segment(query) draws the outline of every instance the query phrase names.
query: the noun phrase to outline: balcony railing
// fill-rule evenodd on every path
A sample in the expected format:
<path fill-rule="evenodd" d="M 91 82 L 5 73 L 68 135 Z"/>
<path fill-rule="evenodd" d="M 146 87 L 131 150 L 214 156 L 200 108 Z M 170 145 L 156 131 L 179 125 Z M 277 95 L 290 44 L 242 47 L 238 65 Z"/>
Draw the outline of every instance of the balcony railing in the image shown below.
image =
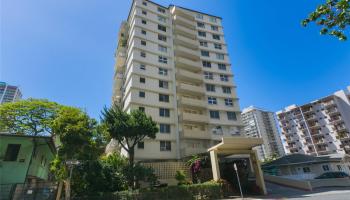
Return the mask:
<path fill-rule="evenodd" d="M 182 68 L 189 69 L 193 71 L 200 71 L 202 70 L 201 63 L 199 61 L 195 61 L 190 59 L 179 57 L 177 57 L 175 61 L 176 63 L 176 67 Z"/>
<path fill-rule="evenodd" d="M 178 69 L 176 74 L 178 79 L 181 80 L 193 82 L 199 83 L 203 81 L 203 78 L 202 74 L 195 73 L 185 70 L 182 69 Z"/>
<path fill-rule="evenodd" d="M 210 134 L 209 130 L 191 129 L 183 129 L 183 137 L 185 138 L 202 139 L 211 139 L 211 132 Z"/>
<path fill-rule="evenodd" d="M 177 90 L 180 92 L 192 94 L 194 93 L 199 94 L 204 94 L 204 88 L 201 86 L 192 85 L 184 83 L 179 83 L 177 86 Z"/>
<path fill-rule="evenodd" d="M 184 105 L 193 107 L 197 107 L 206 108 L 207 103 L 205 102 L 207 101 L 196 99 L 185 97 L 180 97 L 179 99 L 179 103 L 180 105 Z"/>
<path fill-rule="evenodd" d="M 182 114 L 181 112 L 180 118 L 181 120 L 186 121 L 193 122 L 204 123 L 208 123 L 209 119 L 207 115 L 202 114 L 198 114 L 188 113 L 183 112 Z"/>

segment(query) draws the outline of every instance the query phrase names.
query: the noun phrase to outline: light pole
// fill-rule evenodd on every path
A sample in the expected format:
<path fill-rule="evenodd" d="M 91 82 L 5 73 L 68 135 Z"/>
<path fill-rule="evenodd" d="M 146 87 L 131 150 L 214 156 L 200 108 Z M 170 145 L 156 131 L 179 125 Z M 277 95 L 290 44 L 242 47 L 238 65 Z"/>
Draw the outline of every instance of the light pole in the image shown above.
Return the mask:
<path fill-rule="evenodd" d="M 234 164 L 233 167 L 234 165 L 234 170 L 235 170 L 238 182 L 241 196 L 242 200 L 244 198 L 243 195 L 242 191 L 239 177 L 238 172 L 238 170 L 235 162 Z"/>

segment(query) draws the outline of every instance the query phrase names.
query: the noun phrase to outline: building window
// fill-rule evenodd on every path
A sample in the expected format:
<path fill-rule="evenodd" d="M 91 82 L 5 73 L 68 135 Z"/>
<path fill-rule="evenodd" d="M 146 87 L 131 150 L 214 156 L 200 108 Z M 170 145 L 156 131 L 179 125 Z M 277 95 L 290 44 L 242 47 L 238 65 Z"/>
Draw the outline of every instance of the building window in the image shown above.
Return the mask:
<path fill-rule="evenodd" d="M 158 30 L 160 30 L 166 32 L 166 27 L 158 24 Z"/>
<path fill-rule="evenodd" d="M 322 165 L 323 171 L 329 171 L 329 166 L 327 165 Z"/>
<path fill-rule="evenodd" d="M 220 60 L 224 60 L 224 54 L 216 53 L 216 58 Z"/>
<path fill-rule="evenodd" d="M 168 74 L 168 70 L 163 68 L 159 68 L 158 70 L 158 74 L 165 76 L 169 75 Z"/>
<path fill-rule="evenodd" d="M 166 81 L 159 80 L 159 87 L 161 88 L 168 89 L 168 82 Z"/>
<path fill-rule="evenodd" d="M 209 20 L 211 22 L 216 23 L 217 21 L 218 20 L 214 17 L 210 17 Z"/>
<path fill-rule="evenodd" d="M 142 28 L 141 32 L 144 36 L 145 35 L 147 34 L 146 30 L 143 30 Z"/>
<path fill-rule="evenodd" d="M 167 64 L 167 58 L 163 56 L 159 56 L 158 62 L 159 61 L 161 63 Z"/>
<path fill-rule="evenodd" d="M 198 31 L 198 35 L 202 37 L 206 37 L 206 32 L 200 31 Z"/>
<path fill-rule="evenodd" d="M 140 64 L 140 67 L 138 67 L 142 70 L 146 70 L 146 66 L 144 64 Z"/>
<path fill-rule="evenodd" d="M 211 110 L 210 113 L 210 118 L 215 119 L 220 119 L 219 111 L 215 111 Z"/>
<path fill-rule="evenodd" d="M 309 167 L 303 167 L 303 172 L 306 173 L 310 173 L 311 171 Z"/>
<path fill-rule="evenodd" d="M 220 80 L 223 81 L 227 82 L 228 80 L 228 75 L 220 74 Z"/>
<path fill-rule="evenodd" d="M 139 80 L 140 83 L 145 83 L 146 81 L 144 77 L 140 77 Z"/>
<path fill-rule="evenodd" d="M 145 112 L 145 107 L 139 107 L 138 109 L 140 110 L 138 111 Z"/>
<path fill-rule="evenodd" d="M 166 47 L 162 45 L 158 45 L 158 50 L 162 52 L 167 52 L 167 47 Z"/>
<path fill-rule="evenodd" d="M 196 14 L 196 18 L 201 19 L 203 19 L 203 15 L 198 13 Z"/>
<path fill-rule="evenodd" d="M 160 108 L 159 111 L 159 115 L 162 117 L 170 117 L 170 110 L 166 108 Z"/>
<path fill-rule="evenodd" d="M 6 161 L 17 161 L 17 159 L 21 145 L 22 144 L 8 144 L 7 147 L 5 155 L 3 160 Z"/>
<path fill-rule="evenodd" d="M 228 106 L 233 106 L 233 100 L 228 98 L 226 98 L 225 101 L 225 105 Z"/>
<path fill-rule="evenodd" d="M 217 99 L 214 97 L 208 97 L 208 104 L 215 105 L 217 104 Z"/>
<path fill-rule="evenodd" d="M 231 88 L 226 86 L 223 86 L 222 89 L 223 93 L 230 94 L 231 92 Z"/>
<path fill-rule="evenodd" d="M 159 94 L 159 101 L 162 102 L 169 102 L 169 95 L 161 94 Z"/>
<path fill-rule="evenodd" d="M 208 43 L 205 41 L 200 41 L 200 46 L 207 47 L 208 47 Z"/>
<path fill-rule="evenodd" d="M 147 6 L 147 2 L 143 1 L 142 4 L 145 6 Z"/>
<path fill-rule="evenodd" d="M 145 24 L 146 26 L 147 22 L 146 20 L 142 20 L 142 24 Z"/>
<path fill-rule="evenodd" d="M 211 30 L 216 31 L 218 31 L 218 26 L 211 25 Z"/>
<path fill-rule="evenodd" d="M 159 7 L 157 8 L 158 12 L 163 13 L 165 13 L 165 9 Z"/>
<path fill-rule="evenodd" d="M 206 84 L 206 90 L 210 92 L 215 92 L 215 85 L 210 84 Z"/>
<path fill-rule="evenodd" d="M 146 41 L 141 40 L 141 45 L 146 46 Z"/>
<path fill-rule="evenodd" d="M 209 72 L 204 72 L 204 78 L 207 79 L 213 80 L 213 73 Z"/>
<path fill-rule="evenodd" d="M 237 117 L 235 112 L 227 112 L 227 116 L 228 120 L 237 120 Z"/>
<path fill-rule="evenodd" d="M 222 45 L 220 44 L 214 43 L 214 48 L 216 49 L 220 49 L 221 50 L 222 49 Z"/>
<path fill-rule="evenodd" d="M 160 151 L 171 151 L 171 142 L 169 141 L 160 141 Z"/>
<path fill-rule="evenodd" d="M 162 22 L 166 23 L 166 18 L 162 16 L 159 16 L 158 14 L 158 20 Z"/>
<path fill-rule="evenodd" d="M 205 24 L 201 22 L 197 22 L 197 26 L 201 28 L 205 28 Z"/>
<path fill-rule="evenodd" d="M 212 38 L 216 40 L 220 40 L 220 35 L 213 34 L 212 37 Z"/>
<path fill-rule="evenodd" d="M 167 37 L 163 35 L 159 34 L 158 35 L 158 40 L 166 42 L 167 41 Z"/>
<path fill-rule="evenodd" d="M 146 53 L 144 52 L 140 52 L 140 56 L 144 58 L 146 57 Z"/>
<path fill-rule="evenodd" d="M 202 56 L 209 57 L 209 51 L 203 51 L 202 49 L 201 54 Z"/>
<path fill-rule="evenodd" d="M 144 10 L 142 10 L 142 14 L 145 15 L 147 15 L 147 12 Z"/>
<path fill-rule="evenodd" d="M 138 142 L 137 147 L 139 149 L 144 149 L 144 142 Z"/>
<path fill-rule="evenodd" d="M 218 66 L 219 69 L 221 70 L 225 70 L 226 72 L 226 64 L 219 63 Z"/>
<path fill-rule="evenodd" d="M 139 91 L 139 97 L 144 98 L 145 98 L 145 92 L 143 91 Z"/>
<path fill-rule="evenodd" d="M 203 68 L 204 67 L 211 68 L 211 62 L 207 61 L 202 61 Z"/>
<path fill-rule="evenodd" d="M 338 171 L 342 171 L 342 166 L 341 165 L 337 165 L 337 167 Z"/>
<path fill-rule="evenodd" d="M 171 132 L 170 125 L 168 124 L 160 124 L 160 133 L 170 133 Z"/>

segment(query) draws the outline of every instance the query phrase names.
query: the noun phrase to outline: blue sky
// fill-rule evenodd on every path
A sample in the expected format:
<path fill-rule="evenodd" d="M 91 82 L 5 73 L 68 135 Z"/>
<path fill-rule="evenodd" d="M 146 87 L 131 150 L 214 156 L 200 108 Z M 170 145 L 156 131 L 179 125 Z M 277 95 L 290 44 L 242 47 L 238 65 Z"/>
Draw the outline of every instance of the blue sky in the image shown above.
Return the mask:
<path fill-rule="evenodd" d="M 131 2 L 126 0 L 51 0 L 1 0 L 1 29 L 0 80 L 20 86 L 25 97 L 45 98 L 64 104 L 83 108 L 96 119 L 104 105 L 110 105 L 111 100 L 114 59 L 113 55 L 116 45 L 118 28 L 122 20 L 127 18 Z M 259 0 L 156 0 L 163 5 L 174 4 L 205 12 L 223 17 L 224 30 L 236 83 L 241 109 L 252 104 L 275 112 L 292 103 L 301 104 L 329 94 L 350 85 L 350 42 L 340 42 L 336 39 L 328 36 L 319 36 L 317 26 L 306 28 L 300 27 L 300 21 L 323 0 L 306 0 L 290 1 L 271 0 L 267 1 Z"/>

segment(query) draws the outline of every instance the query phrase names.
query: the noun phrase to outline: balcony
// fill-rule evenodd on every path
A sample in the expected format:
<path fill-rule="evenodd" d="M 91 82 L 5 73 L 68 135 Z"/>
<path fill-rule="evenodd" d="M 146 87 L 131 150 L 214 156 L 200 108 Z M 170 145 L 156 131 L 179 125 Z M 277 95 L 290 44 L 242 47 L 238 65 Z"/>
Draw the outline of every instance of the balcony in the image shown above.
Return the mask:
<path fill-rule="evenodd" d="M 196 99 L 185 97 L 181 96 L 183 97 L 180 97 L 178 102 L 180 106 L 181 105 L 193 107 L 207 108 L 206 107 L 207 104 L 206 101 L 202 100 Z"/>
<path fill-rule="evenodd" d="M 207 115 L 200 114 L 186 113 L 184 112 L 180 114 L 180 119 L 183 121 L 191 122 L 196 123 L 208 123 L 209 120 Z"/>
<path fill-rule="evenodd" d="M 175 35 L 174 40 L 175 44 L 177 44 L 185 46 L 192 49 L 196 50 L 198 49 L 198 45 L 197 41 L 181 35 Z"/>
<path fill-rule="evenodd" d="M 175 15 L 173 16 L 174 22 L 174 24 L 176 24 L 184 26 L 191 29 L 195 30 L 196 28 L 195 22 L 193 17 L 191 18 L 183 17 L 179 15 Z"/>
<path fill-rule="evenodd" d="M 309 129 L 313 129 L 321 127 L 320 126 L 320 124 L 318 123 L 309 123 Z"/>
<path fill-rule="evenodd" d="M 317 121 L 317 116 L 315 115 L 307 115 L 309 116 L 305 116 L 305 117 L 307 121 Z"/>
<path fill-rule="evenodd" d="M 175 61 L 176 63 L 176 67 L 188 69 L 192 71 L 200 71 L 202 70 L 201 63 L 198 61 L 194 61 L 190 59 L 178 57 L 178 59 L 177 57 Z"/>
<path fill-rule="evenodd" d="M 338 114 L 340 114 L 339 110 L 336 108 L 331 108 L 327 109 L 326 113 L 331 116 Z"/>
<path fill-rule="evenodd" d="M 175 56 L 183 57 L 195 60 L 199 60 L 200 56 L 199 58 L 199 52 L 195 50 L 193 50 L 189 48 L 179 45 L 178 45 L 176 46 L 175 47 Z"/>
<path fill-rule="evenodd" d="M 200 83 L 203 81 L 203 77 L 202 74 L 194 73 L 186 70 L 180 69 L 178 69 L 176 73 L 176 79 L 179 80 L 188 81 L 193 82 Z"/>
<path fill-rule="evenodd" d="M 175 25 L 174 28 L 175 33 L 180 34 L 181 34 L 192 39 L 196 39 L 197 37 L 197 32 L 193 30 L 183 26 L 177 25 Z"/>
<path fill-rule="evenodd" d="M 183 136 L 184 138 L 199 139 L 211 139 L 211 135 L 209 131 L 208 130 L 192 129 L 183 129 Z"/>
<path fill-rule="evenodd" d="M 179 83 L 177 86 L 177 91 L 180 92 L 190 94 L 195 94 L 193 93 L 200 94 L 204 94 L 204 88 L 201 86 L 197 86 L 184 83 Z"/>
<path fill-rule="evenodd" d="M 174 15 L 178 15 L 184 17 L 188 19 L 194 20 L 194 18 L 193 14 L 181 8 L 175 6 L 169 11 Z"/>

